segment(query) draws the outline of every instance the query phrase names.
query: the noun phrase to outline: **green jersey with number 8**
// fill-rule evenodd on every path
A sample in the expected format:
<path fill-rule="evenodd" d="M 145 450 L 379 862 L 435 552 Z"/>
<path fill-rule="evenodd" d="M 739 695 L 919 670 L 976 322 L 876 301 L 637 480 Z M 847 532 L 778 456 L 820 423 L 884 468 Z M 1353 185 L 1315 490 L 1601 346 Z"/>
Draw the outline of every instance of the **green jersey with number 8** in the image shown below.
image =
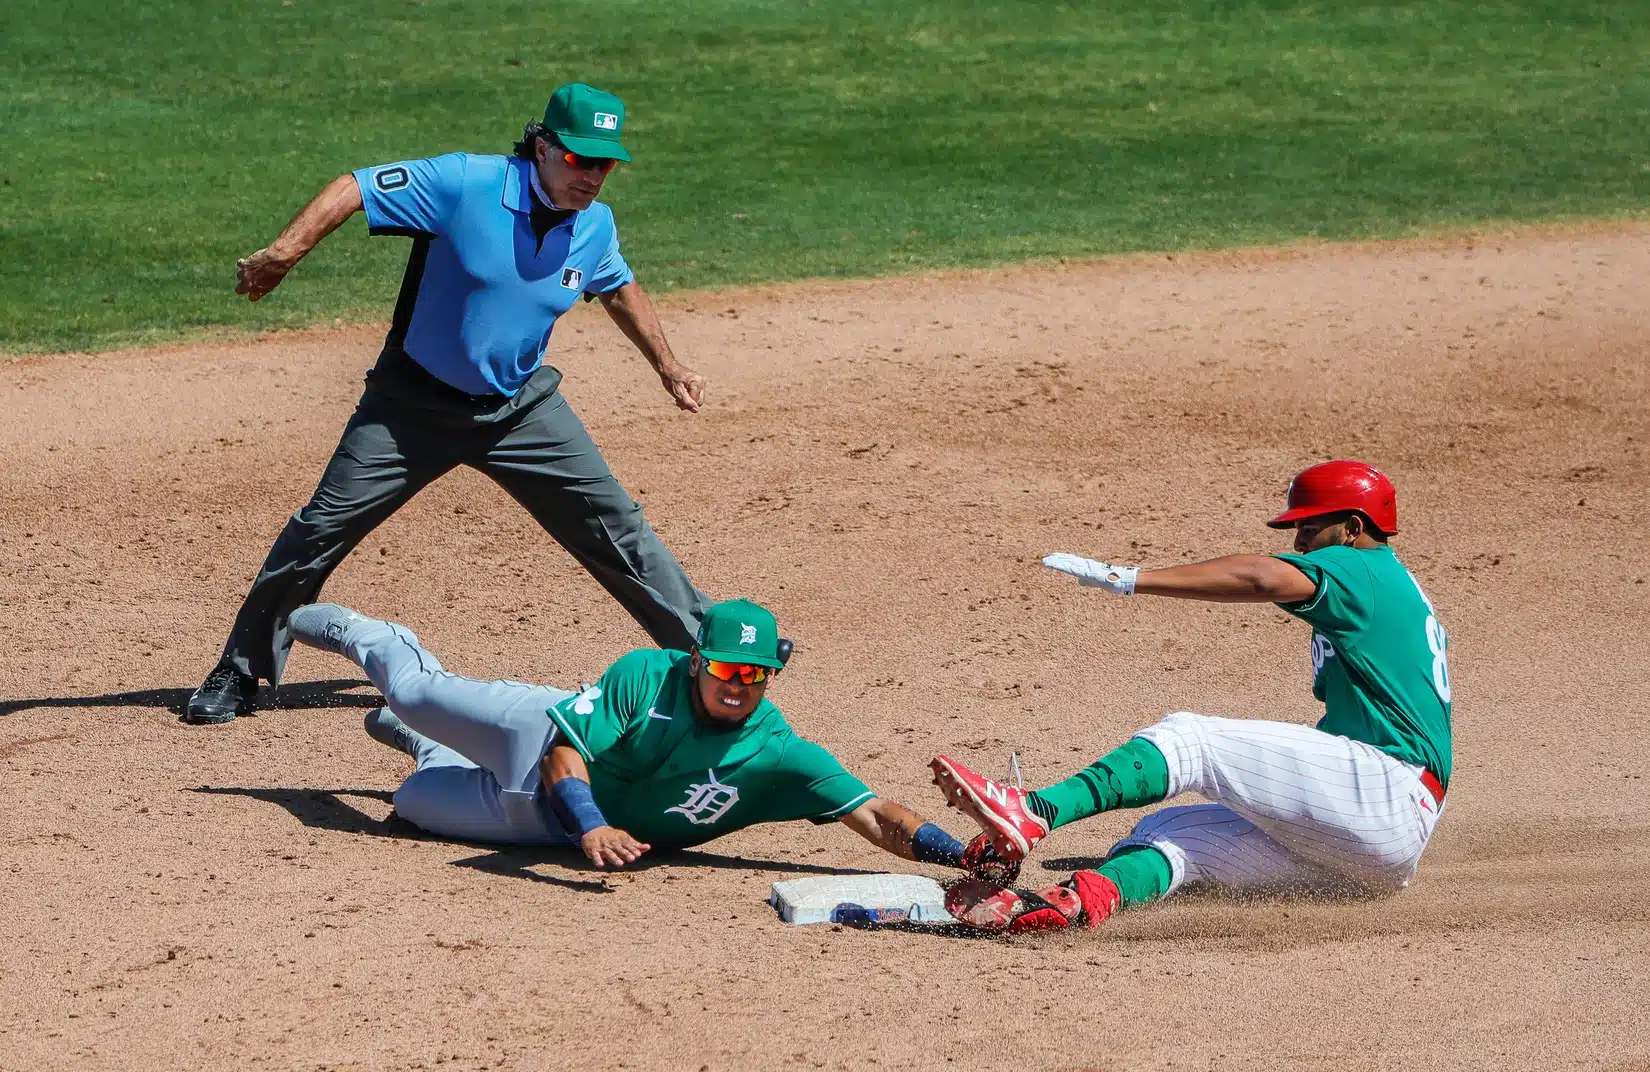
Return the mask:
<path fill-rule="evenodd" d="M 1316 727 L 1324 732 L 1365 742 L 1402 761 L 1425 767 L 1447 786 L 1452 771 L 1451 694 L 1447 660 L 1447 635 L 1425 593 L 1388 546 L 1365 549 L 1334 545 L 1305 553 L 1275 556 L 1301 569 L 1317 586 L 1312 599 L 1279 607 L 1312 625 L 1313 695 L 1325 704 L 1325 715 Z"/>

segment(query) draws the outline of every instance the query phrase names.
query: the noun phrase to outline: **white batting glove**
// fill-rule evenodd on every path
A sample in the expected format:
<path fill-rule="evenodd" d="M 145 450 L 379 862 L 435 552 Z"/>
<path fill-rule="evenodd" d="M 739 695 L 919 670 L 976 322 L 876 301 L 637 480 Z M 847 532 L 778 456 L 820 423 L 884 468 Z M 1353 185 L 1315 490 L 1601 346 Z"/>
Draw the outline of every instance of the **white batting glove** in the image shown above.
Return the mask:
<path fill-rule="evenodd" d="M 1138 568 L 1127 566 L 1118 566 L 1068 553 L 1053 553 L 1042 558 L 1042 564 L 1049 568 L 1077 577 L 1081 587 L 1098 587 L 1120 596 L 1134 595 Z"/>

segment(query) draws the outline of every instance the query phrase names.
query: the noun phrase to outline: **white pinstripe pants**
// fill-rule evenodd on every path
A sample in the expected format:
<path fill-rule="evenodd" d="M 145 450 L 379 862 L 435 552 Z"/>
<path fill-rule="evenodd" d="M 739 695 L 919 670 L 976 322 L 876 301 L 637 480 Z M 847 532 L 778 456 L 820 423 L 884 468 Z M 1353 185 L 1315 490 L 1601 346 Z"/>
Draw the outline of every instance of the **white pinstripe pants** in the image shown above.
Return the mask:
<path fill-rule="evenodd" d="M 1397 760 L 1369 745 L 1297 724 L 1220 718 L 1179 711 L 1136 735 L 1155 744 L 1168 760 L 1168 797 L 1194 791 L 1218 803 L 1166 808 L 1146 816 L 1118 846 L 1147 845 L 1162 851 L 1174 873 L 1170 893 L 1186 882 L 1206 882 L 1239 889 L 1320 888 L 1389 892 L 1408 885 L 1442 810 L 1420 779 L 1421 768 Z"/>

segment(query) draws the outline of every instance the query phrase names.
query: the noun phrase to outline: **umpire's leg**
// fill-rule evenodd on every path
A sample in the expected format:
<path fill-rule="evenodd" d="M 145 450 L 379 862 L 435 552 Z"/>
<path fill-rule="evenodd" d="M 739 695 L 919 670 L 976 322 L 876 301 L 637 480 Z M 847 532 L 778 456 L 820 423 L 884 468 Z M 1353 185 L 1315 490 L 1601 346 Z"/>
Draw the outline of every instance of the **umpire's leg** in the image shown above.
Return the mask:
<path fill-rule="evenodd" d="M 424 422 L 402 411 L 369 387 L 342 435 L 310 502 L 293 514 L 270 551 L 237 616 L 221 661 L 245 677 L 266 679 L 278 685 L 291 644 L 286 618 L 294 608 L 312 602 L 330 573 L 356 545 L 420 489 L 457 464 L 456 453 L 436 446 L 441 437 Z"/>
<path fill-rule="evenodd" d="M 529 410 L 491 442 L 484 456 L 471 461 L 513 496 L 621 604 L 661 647 L 686 650 L 695 642 L 700 617 L 715 601 L 697 589 L 642 515 L 642 509 L 619 483 L 577 415 L 558 390 Z"/>

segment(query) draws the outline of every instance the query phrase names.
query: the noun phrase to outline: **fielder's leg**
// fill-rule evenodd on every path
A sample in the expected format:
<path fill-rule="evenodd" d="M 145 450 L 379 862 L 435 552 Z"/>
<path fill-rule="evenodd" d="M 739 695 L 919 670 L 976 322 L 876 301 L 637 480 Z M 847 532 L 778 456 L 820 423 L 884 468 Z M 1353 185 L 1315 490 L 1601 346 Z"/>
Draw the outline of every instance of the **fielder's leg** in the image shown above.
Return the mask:
<path fill-rule="evenodd" d="M 527 814 L 502 790 L 493 775 L 455 750 L 407 729 L 409 752 L 415 759 L 416 769 L 395 792 L 393 799 L 396 814 L 427 832 L 448 838 L 511 844 L 542 845 L 570 844 L 573 840 L 539 808 Z"/>
<path fill-rule="evenodd" d="M 491 444 L 484 457 L 473 462 L 515 498 L 631 615 L 661 647 L 686 650 L 693 644 L 702 615 L 715 601 L 694 587 L 680 564 L 644 518 L 642 509 L 620 484 L 574 411 L 558 391 L 526 412 Z"/>
<path fill-rule="evenodd" d="M 408 728 L 454 750 L 494 778 L 511 808 L 531 806 L 542 784 L 538 766 L 555 726 L 544 714 L 547 708 L 573 694 L 565 690 L 511 681 L 477 681 L 445 671 L 435 656 L 422 647 L 413 633 L 403 626 L 367 617 L 333 604 L 314 604 L 292 613 L 291 623 L 294 639 L 351 658 L 386 697 L 387 706 Z"/>

